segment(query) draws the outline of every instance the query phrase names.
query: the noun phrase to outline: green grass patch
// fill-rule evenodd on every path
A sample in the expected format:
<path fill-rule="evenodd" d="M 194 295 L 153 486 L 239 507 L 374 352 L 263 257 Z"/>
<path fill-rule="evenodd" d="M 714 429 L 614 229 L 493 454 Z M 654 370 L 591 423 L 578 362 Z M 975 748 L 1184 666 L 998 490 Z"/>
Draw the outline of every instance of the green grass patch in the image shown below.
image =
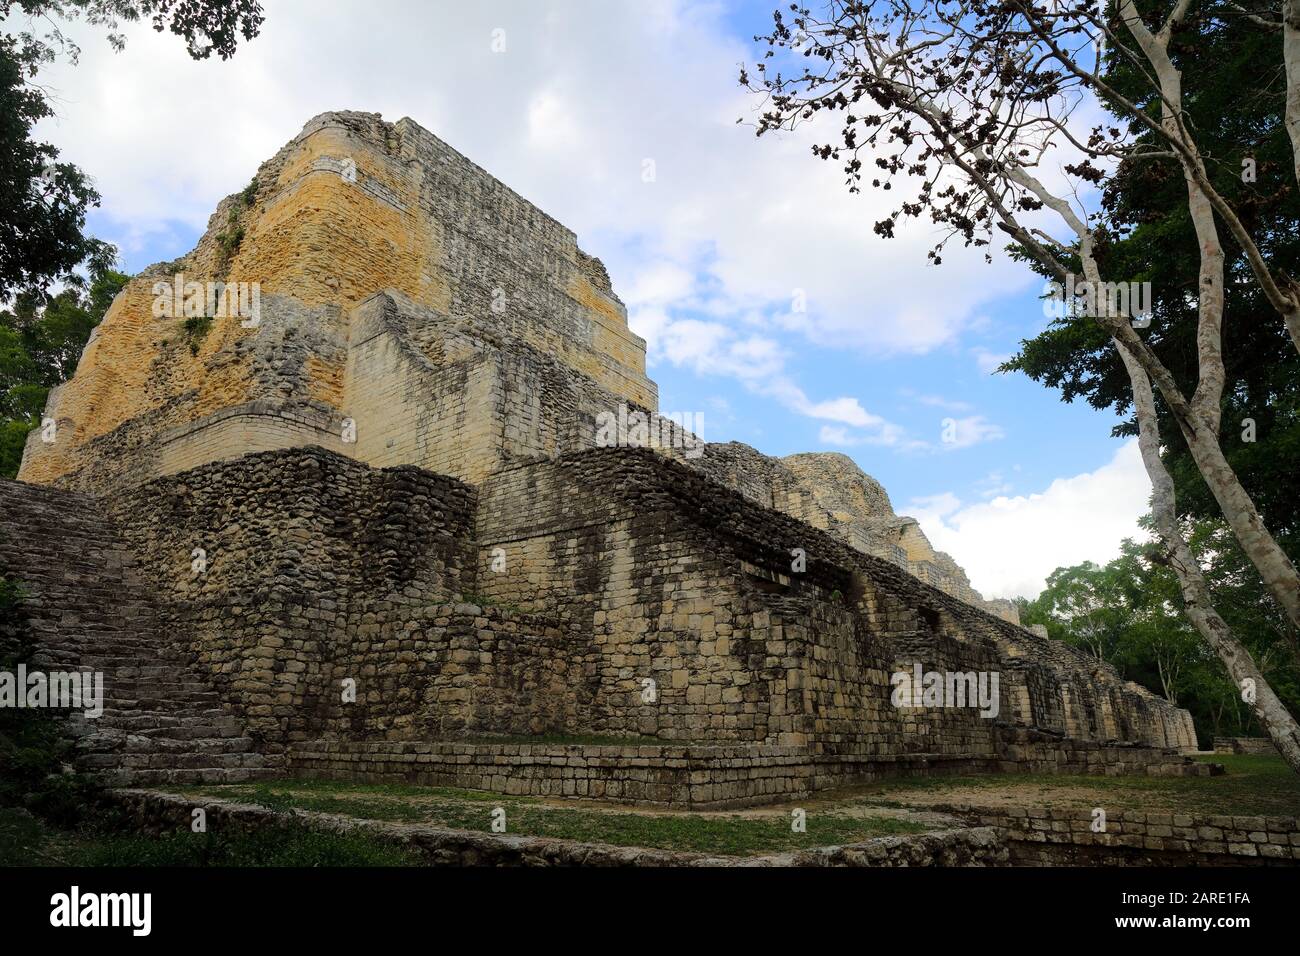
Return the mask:
<path fill-rule="evenodd" d="M 863 791 L 862 801 L 878 805 L 915 806 L 918 793 L 934 798 L 928 802 L 943 803 L 946 796 L 960 791 L 965 802 L 979 803 L 982 791 L 1004 803 L 1009 796 L 1023 794 L 1022 806 L 1043 806 L 1045 801 L 1035 795 L 1046 788 L 1053 790 L 1053 803 L 1074 805 L 1095 804 L 1104 797 L 1112 806 L 1217 815 L 1255 815 L 1300 816 L 1300 779 L 1280 757 L 1248 755 L 1207 755 L 1196 758 L 1203 762 L 1224 764 L 1225 774 L 1212 777 L 1182 777 L 1027 774 L 916 777 L 885 780 Z"/>
<path fill-rule="evenodd" d="M 507 833 L 617 845 L 742 856 L 859 842 L 876 836 L 918 833 L 936 828 L 932 825 L 889 817 L 855 815 L 842 810 L 808 811 L 806 833 L 792 833 L 790 814 L 783 812 L 765 816 L 610 811 L 579 807 L 557 807 L 537 799 L 462 790 L 391 785 L 365 785 L 292 779 L 179 791 L 191 796 L 205 796 L 258 804 L 279 811 L 300 810 L 341 814 L 355 818 L 407 823 L 425 823 L 454 829 L 491 832 L 492 810 L 499 806 L 506 810 Z"/>
<path fill-rule="evenodd" d="M 22 808 L 0 806 L 0 866 L 61 865 L 66 861 L 65 845 L 67 837 Z"/>

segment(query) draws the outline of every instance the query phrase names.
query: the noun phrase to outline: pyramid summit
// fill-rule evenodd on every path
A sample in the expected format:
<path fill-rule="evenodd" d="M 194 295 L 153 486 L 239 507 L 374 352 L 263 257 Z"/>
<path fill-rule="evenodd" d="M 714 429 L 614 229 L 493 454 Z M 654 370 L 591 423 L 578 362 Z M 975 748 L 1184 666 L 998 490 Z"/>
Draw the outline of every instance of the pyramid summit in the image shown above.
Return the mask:
<path fill-rule="evenodd" d="M 123 291 L 88 346 L 73 379 L 52 394 L 44 418 L 55 426 L 57 442 L 30 437 L 19 479 L 98 493 L 250 452 L 315 444 L 374 466 L 412 464 L 475 483 L 515 461 L 576 451 L 602 443 L 601 423 L 618 422 L 626 439 L 674 453 L 694 444 L 657 413 L 657 387 L 646 375 L 646 342 L 634 333 L 602 263 L 579 248 L 573 233 L 409 119 L 389 125 L 374 113 L 323 113 L 260 169 L 249 188 L 222 201 L 195 249 L 182 259 L 148 268 Z M 952 558 L 934 551 L 915 520 L 895 516 L 884 489 L 841 453 L 805 453 L 776 461 L 744 445 L 727 444 L 702 455 L 676 455 L 756 501 L 834 533 L 856 548 L 891 559 L 948 593 L 1017 621 L 1011 602 L 984 602 Z M 629 410 L 651 416 L 646 435 L 677 434 L 658 442 L 627 435 Z"/>
<path fill-rule="evenodd" d="M 389 124 L 373 113 L 334 112 L 315 117 L 239 192 L 222 201 L 193 252 L 136 276 L 114 302 L 69 381 L 50 393 L 45 429 L 30 436 L 18 482 L 0 482 L 0 567 L 41 594 L 32 624 L 49 658 L 108 671 L 106 714 L 82 739 L 86 764 L 120 781 L 235 779 L 288 771 L 698 807 L 738 806 L 892 774 L 938 769 L 1187 772 L 1181 751 L 1196 747 L 1190 715 L 1075 650 L 1019 627 L 1009 602 L 985 602 L 950 556 L 934 551 L 915 520 L 895 513 L 885 490 L 844 455 L 812 453 L 773 458 L 741 443 L 704 443 L 691 416 L 660 416 L 643 340 L 632 332 L 602 262 L 580 249 L 573 233 L 409 119 Z M 545 734 L 639 740 L 622 755 L 493 744 L 492 736 Z M 142 759 L 129 737 L 152 720 L 202 748 L 164 747 Z M 944 693 L 896 704 L 891 675 L 935 675 Z M 165 668 L 165 687 L 140 710 L 141 666 Z M 967 705 L 962 686 L 981 689 L 979 706 Z M 21 548 L 39 528 L 45 544 Z"/>

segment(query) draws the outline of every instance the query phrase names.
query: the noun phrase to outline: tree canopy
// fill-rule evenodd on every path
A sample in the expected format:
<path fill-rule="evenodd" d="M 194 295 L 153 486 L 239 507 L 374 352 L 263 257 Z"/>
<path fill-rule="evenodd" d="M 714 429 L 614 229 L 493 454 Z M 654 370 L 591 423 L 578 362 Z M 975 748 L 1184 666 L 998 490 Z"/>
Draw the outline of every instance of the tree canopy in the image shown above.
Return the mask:
<path fill-rule="evenodd" d="M 1092 562 L 1055 569 L 1038 598 L 1018 601 L 1022 624 L 1044 624 L 1050 637 L 1073 645 L 1116 667 L 1127 678 L 1148 687 L 1191 712 L 1202 740 L 1218 735 L 1260 735 L 1261 727 L 1215 654 L 1200 639 L 1183 612 L 1180 588 L 1160 549 L 1128 538 L 1122 543 L 1120 556 L 1102 566 Z M 1217 608 L 1250 652 L 1281 699 L 1294 712 L 1300 712 L 1300 669 L 1296 655 L 1297 636 L 1222 521 L 1205 520 L 1194 521 L 1185 531 L 1209 581 Z"/>
<path fill-rule="evenodd" d="M 1184 100 L 1196 117 L 1214 121 L 1197 123 L 1198 140 L 1215 186 L 1232 204 L 1268 260 L 1286 264 L 1291 275 L 1300 274 L 1300 195 L 1292 174 L 1292 148 L 1283 122 L 1286 82 L 1278 36 L 1248 20 L 1232 0 L 1209 0 L 1192 8 L 1186 24 L 1172 34 L 1168 52 L 1181 72 Z M 1300 362 L 1284 328 L 1250 274 L 1240 245 L 1225 231 L 1225 316 L 1222 347 L 1227 381 L 1223 394 L 1222 445 L 1227 458 L 1269 526 L 1281 540 L 1294 542 L 1300 531 L 1300 497 L 1294 493 L 1294 476 L 1300 468 Z M 1121 162 L 1102 190 L 1096 254 L 1107 274 L 1120 281 L 1150 282 L 1153 310 L 1145 341 L 1186 389 L 1197 383 L 1197 297 L 1200 256 L 1181 171 L 1173 164 L 1137 159 Z M 1078 399 L 1127 417 L 1115 430 L 1120 436 L 1137 434 L 1129 377 L 1108 333 L 1094 322 L 1057 318 L 1001 368 L 1021 372 L 1058 391 L 1067 403 Z M 1160 429 L 1181 515 L 1203 518 L 1221 514 L 1164 402 L 1157 400 Z M 1110 55 L 1105 59 L 1107 83 L 1157 116 L 1159 107 L 1133 60 Z M 1140 145 L 1156 148 L 1156 135 L 1103 96 Z M 1138 7 L 1149 12 L 1159 4 L 1144 1 Z"/>

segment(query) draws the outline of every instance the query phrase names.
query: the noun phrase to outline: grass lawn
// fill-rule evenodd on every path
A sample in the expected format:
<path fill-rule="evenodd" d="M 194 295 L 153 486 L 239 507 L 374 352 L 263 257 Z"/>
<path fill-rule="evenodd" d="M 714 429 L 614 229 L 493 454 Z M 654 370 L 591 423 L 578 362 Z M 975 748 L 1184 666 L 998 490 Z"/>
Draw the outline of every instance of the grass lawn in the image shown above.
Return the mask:
<path fill-rule="evenodd" d="M 476 791 L 400 785 L 361 785 L 352 782 L 284 780 L 200 788 L 179 788 L 175 791 L 191 797 L 207 796 L 253 803 L 277 810 L 297 809 L 335 813 L 359 818 L 410 823 L 426 823 L 457 829 L 490 832 L 493 809 L 504 808 L 508 833 L 628 846 L 742 856 L 857 842 L 878 836 L 921 832 L 941 828 L 933 822 L 906 818 L 891 812 L 866 813 L 860 808 L 813 809 L 808 803 L 805 833 L 792 832 L 790 807 L 731 813 L 660 812 L 568 802 L 564 805 L 535 798 L 513 797 Z"/>
<path fill-rule="evenodd" d="M 1197 759 L 1225 765 L 1226 773 L 1216 777 L 1173 777 L 1054 775 L 1050 774 L 951 776 L 886 780 L 854 791 L 857 799 L 868 804 L 913 807 L 961 803 L 992 806 L 1112 807 L 1161 812 L 1178 811 L 1191 814 L 1300 816 L 1300 779 L 1278 756 L 1230 755 L 1208 755 Z"/>
<path fill-rule="evenodd" d="M 899 778 L 774 806 L 729 812 L 671 812 L 578 801 L 546 800 L 448 788 L 308 780 L 263 781 L 249 784 L 173 789 L 200 803 L 204 797 L 255 803 L 273 809 L 329 812 L 364 819 L 427 824 L 489 833 L 494 808 L 504 807 L 508 833 L 731 856 L 748 856 L 856 842 L 883 835 L 917 833 L 953 825 L 930 809 L 954 803 L 1002 807 L 1101 807 L 1208 815 L 1300 816 L 1300 782 L 1279 757 L 1217 755 L 1203 758 L 1224 764 L 1228 772 L 1218 777 L 1115 777 L 1030 774 Z M 228 840 L 219 834 L 173 833 L 160 838 L 118 833 L 111 825 L 70 831 L 51 828 L 24 811 L 0 808 L 0 865 L 285 866 L 405 866 L 421 864 L 417 853 L 358 834 L 338 835 L 297 829 Z M 795 805 L 806 810 L 806 833 L 791 832 L 791 810 Z"/>

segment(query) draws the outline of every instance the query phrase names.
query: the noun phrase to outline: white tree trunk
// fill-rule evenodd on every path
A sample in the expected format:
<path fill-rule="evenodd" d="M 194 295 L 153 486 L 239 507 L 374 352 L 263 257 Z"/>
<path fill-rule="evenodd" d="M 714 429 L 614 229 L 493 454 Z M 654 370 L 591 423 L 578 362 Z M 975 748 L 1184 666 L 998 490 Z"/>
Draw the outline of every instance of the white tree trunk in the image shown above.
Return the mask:
<path fill-rule="evenodd" d="M 1300 727 L 1266 681 L 1247 649 L 1237 640 L 1213 606 L 1209 589 L 1198 562 L 1178 528 L 1173 482 L 1160 456 L 1160 441 L 1152 387 L 1144 369 L 1117 341 L 1116 346 L 1130 376 L 1139 425 L 1139 444 L 1144 464 L 1153 486 L 1152 503 L 1156 526 L 1180 586 L 1188 618 L 1224 664 L 1239 692 L 1250 686 L 1254 692 L 1254 711 L 1265 731 L 1293 770 L 1300 774 Z"/>
<path fill-rule="evenodd" d="M 1287 91 L 1285 110 L 1285 125 L 1292 144 L 1295 176 L 1300 187 L 1300 0 L 1283 0 L 1283 50 Z"/>

